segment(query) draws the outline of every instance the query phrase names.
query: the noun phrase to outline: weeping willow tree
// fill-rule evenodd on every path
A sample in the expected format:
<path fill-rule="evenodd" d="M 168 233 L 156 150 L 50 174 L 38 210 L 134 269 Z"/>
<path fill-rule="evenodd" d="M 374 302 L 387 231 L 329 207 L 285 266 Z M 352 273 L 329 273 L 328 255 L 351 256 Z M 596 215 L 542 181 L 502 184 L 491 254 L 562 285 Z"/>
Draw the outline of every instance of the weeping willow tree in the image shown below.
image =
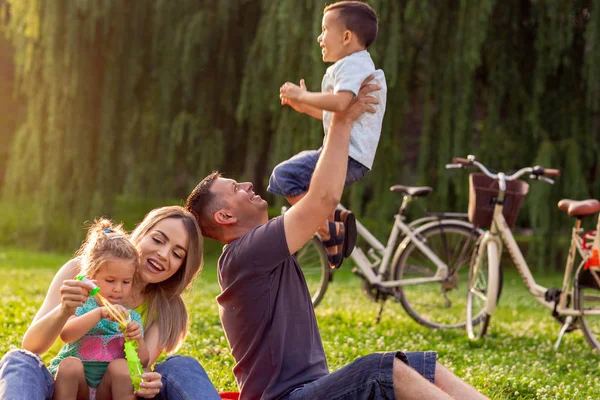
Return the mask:
<path fill-rule="evenodd" d="M 299 151 L 320 146 L 323 136 L 321 123 L 279 105 L 278 88 L 284 82 L 305 79 L 310 90 L 318 91 L 325 68 L 317 42 L 325 0 L 195 0 L 134 2 L 79 0 L 8 0 L 3 29 L 15 46 L 16 86 L 27 102 L 26 114 L 15 135 L 2 195 L 37 203 L 44 235 L 99 214 L 110 215 L 116 194 L 159 197 L 183 197 L 199 178 L 217 167 L 235 178 L 251 179 L 263 189 L 273 166 Z M 533 184 L 519 224 L 535 227 L 546 239 L 569 223 L 555 208 L 558 198 L 600 197 L 600 185 L 593 181 L 600 176 L 600 122 L 598 115 L 600 92 L 600 0 L 502 2 L 495 0 L 467 1 L 369 0 L 380 16 L 380 34 L 370 50 L 376 65 L 385 71 L 388 87 L 387 111 L 373 172 L 347 192 L 347 203 L 372 221 L 387 221 L 399 202 L 387 189 L 394 183 L 434 185 L 435 191 L 428 205 L 435 210 L 465 210 L 468 196 L 467 173 L 458 171 L 446 172 L 443 167 L 454 156 L 473 154 L 493 168 L 508 170 L 537 163 L 564 170 L 556 185 Z M 536 250 L 540 264 L 550 262 L 554 248 L 545 239 Z M 385 230 L 384 225 L 374 223 L 375 230 Z"/>
<path fill-rule="evenodd" d="M 14 137 L 3 193 L 5 197 L 34 203 L 39 216 L 42 245 L 53 233 L 79 238 L 81 222 L 99 214 L 110 215 L 116 194 L 123 193 L 163 198 L 184 195 L 197 176 L 221 165 L 237 165 L 233 143 L 245 141 L 237 128 L 235 111 L 247 49 L 251 43 L 256 26 L 257 4 L 243 0 L 123 2 L 118 0 L 63 0 L 48 2 L 42 0 L 8 1 L 4 13 L 4 30 L 15 46 L 16 84 L 18 90 L 27 100 L 26 115 Z"/>

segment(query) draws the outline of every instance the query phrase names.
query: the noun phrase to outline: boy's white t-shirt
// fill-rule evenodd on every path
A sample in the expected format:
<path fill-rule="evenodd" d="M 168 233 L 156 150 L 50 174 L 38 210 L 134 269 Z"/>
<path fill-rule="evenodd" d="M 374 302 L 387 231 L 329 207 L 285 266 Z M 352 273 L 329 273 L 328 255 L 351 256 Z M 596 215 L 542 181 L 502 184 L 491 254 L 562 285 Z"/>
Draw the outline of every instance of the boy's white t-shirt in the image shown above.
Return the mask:
<path fill-rule="evenodd" d="M 362 83 L 367 76 L 374 73 L 374 80 L 369 83 L 376 83 L 382 88 L 370 94 L 379 99 L 379 104 L 375 105 L 376 113 L 364 113 L 352 124 L 349 151 L 349 156 L 370 169 L 372 168 L 378 143 L 380 137 L 386 105 L 387 88 L 384 74 L 382 70 L 376 70 L 373 62 L 368 52 L 364 50 L 349 55 L 339 60 L 327 69 L 322 81 L 322 93 L 336 93 L 340 91 L 350 91 L 356 96 L 360 89 Z M 326 137 L 329 130 L 334 112 L 323 110 L 323 124 Z"/>

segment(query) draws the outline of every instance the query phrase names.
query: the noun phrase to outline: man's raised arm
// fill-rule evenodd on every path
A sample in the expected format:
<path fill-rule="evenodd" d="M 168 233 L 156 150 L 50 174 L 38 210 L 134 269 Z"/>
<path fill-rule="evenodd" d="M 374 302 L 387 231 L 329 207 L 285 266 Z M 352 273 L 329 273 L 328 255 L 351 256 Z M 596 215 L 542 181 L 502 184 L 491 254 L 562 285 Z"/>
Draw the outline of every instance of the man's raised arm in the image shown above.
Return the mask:
<path fill-rule="evenodd" d="M 378 103 L 378 100 L 367 94 L 380 88 L 376 85 L 365 85 L 345 112 L 335 113 L 321 154 L 312 177 L 309 189 L 305 196 L 284 215 L 284 228 L 290 254 L 296 253 L 316 232 L 325 219 L 329 216 L 339 203 L 343 191 L 347 169 L 350 131 L 352 123 L 364 112 L 374 113 L 375 109 L 370 105 Z M 368 77 L 366 82 L 370 81 L 373 77 Z"/>

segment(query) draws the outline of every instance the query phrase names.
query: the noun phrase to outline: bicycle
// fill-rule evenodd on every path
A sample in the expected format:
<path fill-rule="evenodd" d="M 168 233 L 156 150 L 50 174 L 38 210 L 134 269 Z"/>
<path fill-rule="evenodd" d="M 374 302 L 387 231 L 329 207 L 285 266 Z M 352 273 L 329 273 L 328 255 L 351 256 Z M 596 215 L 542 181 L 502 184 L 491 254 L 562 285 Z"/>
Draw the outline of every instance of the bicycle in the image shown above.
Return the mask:
<path fill-rule="evenodd" d="M 585 268 L 590 254 L 589 241 L 596 240 L 593 232 L 585 233 L 581 227 L 582 219 L 600 211 L 600 202 L 593 199 L 578 201 L 564 199 L 559 202 L 559 209 L 577 220 L 572 230 L 570 246 L 561 288 L 546 288 L 537 284 L 513 236 L 511 229 L 514 224 L 520 204 L 527 194 L 529 185 L 518 178 L 528 174 L 532 179 L 555 183 L 550 177 L 558 177 L 561 171 L 554 169 L 546 169 L 539 166 L 522 168 L 510 176 L 502 172 L 492 173 L 471 154 L 466 158 L 453 158 L 453 164 L 449 164 L 446 168 L 477 167 L 482 173 L 470 174 L 470 185 L 469 220 L 479 227 L 489 226 L 479 241 L 474 251 L 469 271 L 466 314 L 467 334 L 472 339 L 479 339 L 485 336 L 492 316 L 498 303 L 498 293 L 501 287 L 500 257 L 505 245 L 529 292 L 538 302 L 552 311 L 552 315 L 562 325 L 554 348 L 558 348 L 565 333 L 581 328 L 589 344 L 595 348 L 599 348 L 600 319 L 592 317 L 600 315 L 600 280 L 596 272 Z M 475 313 L 480 316 L 482 309 L 484 317 L 477 329 L 470 322 L 470 317 Z M 574 269 L 576 256 L 582 260 Z"/>
<path fill-rule="evenodd" d="M 357 220 L 356 224 L 359 240 L 350 257 L 357 266 L 352 270 L 362 281 L 363 292 L 372 300 L 382 303 L 376 319 L 379 323 L 386 299 L 392 297 L 403 306 L 407 313 L 416 321 L 431 328 L 465 328 L 464 313 L 468 266 L 474 246 L 483 231 L 476 228 L 466 220 L 466 214 L 454 213 L 429 213 L 424 217 L 407 224 L 403 213 L 413 199 L 427 196 L 433 189 L 429 187 L 415 187 L 396 185 L 389 189 L 404 196 L 399 210 L 394 216 L 393 226 L 385 246 Z M 329 267 L 324 249 L 319 238 L 315 236 L 296 255 L 307 282 L 314 307 L 318 305 L 323 298 L 336 270 Z M 475 316 L 475 323 L 481 320 L 482 316 Z"/>

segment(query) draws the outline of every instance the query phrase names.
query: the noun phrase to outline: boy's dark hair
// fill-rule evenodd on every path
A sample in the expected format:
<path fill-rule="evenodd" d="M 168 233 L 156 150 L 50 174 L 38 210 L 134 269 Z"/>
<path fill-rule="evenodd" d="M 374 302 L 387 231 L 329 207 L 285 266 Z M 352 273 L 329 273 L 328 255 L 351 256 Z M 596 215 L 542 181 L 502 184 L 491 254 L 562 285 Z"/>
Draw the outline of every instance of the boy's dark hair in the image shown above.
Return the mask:
<path fill-rule="evenodd" d="M 378 31 L 378 18 L 373 8 L 366 3 L 359 1 L 341 1 L 329 5 L 324 8 L 324 14 L 329 11 L 337 10 L 339 17 L 347 29 L 356 34 L 360 42 L 367 48 L 375 41 Z"/>
<path fill-rule="evenodd" d="M 217 240 L 222 232 L 222 228 L 213 220 L 214 213 L 223 207 L 223 201 L 213 194 L 210 189 L 215 180 L 222 176 L 218 171 L 214 171 L 200 182 L 189 195 L 186 201 L 185 208 L 193 214 L 196 219 L 201 230 L 202 235 Z"/>

